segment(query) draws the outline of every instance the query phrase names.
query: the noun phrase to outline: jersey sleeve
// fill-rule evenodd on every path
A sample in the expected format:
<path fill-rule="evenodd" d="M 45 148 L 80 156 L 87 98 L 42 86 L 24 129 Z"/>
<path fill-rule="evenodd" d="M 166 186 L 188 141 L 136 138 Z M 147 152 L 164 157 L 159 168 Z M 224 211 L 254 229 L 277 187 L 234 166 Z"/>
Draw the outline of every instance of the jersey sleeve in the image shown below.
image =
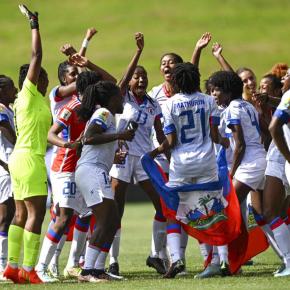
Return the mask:
<path fill-rule="evenodd" d="M 63 127 L 66 128 L 69 126 L 73 117 L 73 113 L 72 109 L 68 108 L 69 107 L 64 106 L 61 110 L 57 116 L 56 121 L 59 124 Z"/>
<path fill-rule="evenodd" d="M 158 102 L 156 101 L 155 100 L 156 112 L 155 120 L 158 119 L 159 119 L 163 116 L 161 108 Z"/>
<path fill-rule="evenodd" d="M 227 126 L 232 125 L 240 125 L 241 123 L 241 119 L 239 106 L 236 104 L 230 104 L 228 108 L 227 107 L 226 116 L 226 122 Z"/>
<path fill-rule="evenodd" d="M 102 127 L 102 128 L 105 132 L 108 128 L 110 123 L 110 112 L 106 109 L 104 108 L 100 108 L 94 113 L 91 119 L 90 124 L 96 124 Z"/>
<path fill-rule="evenodd" d="M 2 105 L 0 103 L 0 122 L 9 122 L 9 117 L 7 113 L 7 109 Z"/>
<path fill-rule="evenodd" d="M 58 91 L 60 86 L 55 86 L 57 87 L 54 87 L 51 91 L 49 95 L 49 99 L 52 101 L 57 102 L 55 103 L 62 101 L 63 99 L 64 98 L 58 97 L 57 93 L 58 95 Z"/>
<path fill-rule="evenodd" d="M 290 91 L 288 91 L 282 98 L 282 99 L 274 114 L 274 116 L 281 120 L 283 124 L 288 124 L 290 121 Z"/>
<path fill-rule="evenodd" d="M 163 105 L 163 109 L 164 127 L 164 134 L 166 135 L 170 134 L 174 132 L 176 132 L 176 128 L 174 122 L 171 112 L 172 107 L 172 103 L 170 99 Z"/>
<path fill-rule="evenodd" d="M 210 99 L 211 110 L 210 115 L 210 124 L 213 125 L 217 125 L 217 127 L 220 123 L 220 110 L 219 110 L 217 105 L 213 97 L 209 97 Z"/>

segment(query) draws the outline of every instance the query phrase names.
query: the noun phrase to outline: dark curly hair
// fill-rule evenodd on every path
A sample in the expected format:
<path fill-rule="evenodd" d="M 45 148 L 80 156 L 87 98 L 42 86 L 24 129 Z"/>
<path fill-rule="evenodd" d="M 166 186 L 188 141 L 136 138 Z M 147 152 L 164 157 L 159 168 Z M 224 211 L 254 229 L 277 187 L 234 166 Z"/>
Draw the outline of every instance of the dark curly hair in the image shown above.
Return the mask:
<path fill-rule="evenodd" d="M 165 56 L 169 56 L 173 57 L 173 58 L 176 64 L 177 63 L 183 63 L 183 61 L 182 57 L 175 53 L 171 52 L 170 53 L 166 53 L 161 56 L 160 61 L 160 65 L 162 61 L 162 60 Z"/>
<path fill-rule="evenodd" d="M 25 79 L 27 75 L 29 68 L 30 64 L 25 64 L 21 66 L 19 70 L 19 78 L 18 83 L 20 91 L 21 90 Z M 40 72 L 39 76 L 40 75 L 47 74 L 47 73 L 44 68 L 41 67 Z"/>
<path fill-rule="evenodd" d="M 93 71 L 84 71 L 79 74 L 77 79 L 76 82 L 76 88 L 77 92 L 79 95 L 83 95 L 86 88 L 90 85 L 95 84 L 102 80 L 102 79 L 101 75 Z"/>
<path fill-rule="evenodd" d="M 64 77 L 66 72 L 67 72 L 69 67 L 72 66 L 68 61 L 63 61 L 65 62 L 60 63 L 58 67 L 58 78 L 61 85 L 63 86 L 67 85 L 64 82 Z"/>

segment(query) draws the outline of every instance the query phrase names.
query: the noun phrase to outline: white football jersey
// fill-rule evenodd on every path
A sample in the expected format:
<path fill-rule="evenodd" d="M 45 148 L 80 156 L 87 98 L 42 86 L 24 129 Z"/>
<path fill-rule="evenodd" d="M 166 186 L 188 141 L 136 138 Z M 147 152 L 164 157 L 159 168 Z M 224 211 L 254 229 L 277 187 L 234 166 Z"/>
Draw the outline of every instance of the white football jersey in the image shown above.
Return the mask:
<path fill-rule="evenodd" d="M 241 163 L 247 163 L 252 162 L 256 159 L 261 158 L 266 158 L 266 152 L 261 142 L 261 141 L 258 112 L 256 110 L 253 105 L 248 102 L 241 99 L 234 99 L 226 109 L 226 122 L 227 126 L 232 125 L 241 125 L 243 131 L 244 139 L 246 146 L 245 152 Z M 235 143 L 233 137 L 230 137 L 230 141 L 233 152 L 235 148 Z M 225 132 L 228 134 L 232 133 L 231 129 L 227 127 Z"/>
<path fill-rule="evenodd" d="M 189 95 L 179 93 L 169 98 L 162 108 L 164 120 L 164 131 L 165 135 L 176 132 L 177 136 L 177 144 L 172 150 L 171 155 L 169 175 L 169 179 L 170 181 L 170 176 L 174 171 L 174 176 L 178 178 L 197 178 L 203 176 L 205 171 L 214 171 L 217 169 L 214 146 L 210 136 L 210 123 L 212 124 L 219 125 L 220 119 L 219 111 L 214 99 L 210 96 L 198 92 L 193 94 Z"/>
<path fill-rule="evenodd" d="M 129 147 L 129 155 L 140 156 L 152 150 L 152 143 L 151 138 L 152 132 L 152 128 L 156 119 L 162 117 L 161 109 L 158 103 L 150 98 L 145 96 L 143 102 L 139 105 L 136 99 L 130 91 L 128 91 L 125 97 L 124 102 L 124 108 L 123 113 L 119 117 L 118 132 L 124 131 L 130 121 L 134 121 L 138 124 L 138 128 L 132 141 L 127 143 Z"/>
<path fill-rule="evenodd" d="M 53 121 L 55 121 L 56 117 L 58 114 L 61 108 L 65 105 L 72 99 L 73 95 L 69 97 L 63 98 L 58 97 L 57 94 L 58 88 L 61 86 L 55 86 L 51 91 L 49 95 L 51 112 L 53 117 Z"/>
<path fill-rule="evenodd" d="M 283 127 L 284 135 L 289 149 L 290 147 L 290 90 L 288 90 L 283 96 L 279 105 L 277 108 L 277 109 L 274 114 L 274 116 L 278 117 L 285 125 Z"/>
<path fill-rule="evenodd" d="M 109 171 L 111 168 L 114 160 L 115 152 L 117 148 L 117 141 L 113 141 L 108 143 L 97 145 L 84 145 L 82 149 L 82 153 L 80 159 L 78 160 L 77 167 L 83 164 L 93 164 L 97 166 L 101 167 Z M 90 124 L 97 124 L 101 126 L 104 131 L 103 135 L 104 134 L 112 134 L 116 133 L 115 117 L 111 113 L 110 111 L 105 108 L 98 108 L 94 113 L 91 118 L 88 122 L 86 126 L 85 132 Z"/>
<path fill-rule="evenodd" d="M 0 130 L 0 159 L 6 163 L 8 164 L 8 160 L 13 150 L 14 146 L 14 145 L 9 142 L 2 133 Z M 15 130 L 14 125 L 14 120 L 13 122 L 14 115 L 13 111 L 11 109 L 0 103 L 0 122 L 5 121 L 9 122 L 10 126 Z M 0 176 L 7 175 L 8 173 L 1 165 L 0 168 Z"/>

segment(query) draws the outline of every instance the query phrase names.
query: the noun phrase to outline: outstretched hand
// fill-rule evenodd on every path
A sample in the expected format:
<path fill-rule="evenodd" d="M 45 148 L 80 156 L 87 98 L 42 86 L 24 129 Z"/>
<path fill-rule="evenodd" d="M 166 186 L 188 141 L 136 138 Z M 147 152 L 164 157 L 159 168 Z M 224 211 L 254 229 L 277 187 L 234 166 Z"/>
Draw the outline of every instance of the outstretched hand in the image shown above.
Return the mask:
<path fill-rule="evenodd" d="M 77 53 L 74 54 L 69 57 L 69 62 L 77 66 L 81 67 L 85 67 L 87 66 L 89 61 L 88 60 L 86 57 L 84 57 Z"/>
<path fill-rule="evenodd" d="M 77 52 L 74 47 L 70 44 L 64 44 L 60 49 L 61 52 L 67 56 L 71 56 L 76 53 L 77 53 Z"/>
<path fill-rule="evenodd" d="M 212 54 L 215 55 L 213 56 L 217 58 L 221 55 L 223 47 L 222 49 L 222 46 L 218 43 L 217 42 L 213 44 L 212 49 Z"/>
<path fill-rule="evenodd" d="M 144 47 L 144 36 L 141 32 L 137 32 L 136 34 L 135 32 L 135 36 L 136 44 L 138 48 L 138 50 L 142 51 Z"/>
<path fill-rule="evenodd" d="M 205 32 L 197 42 L 196 44 L 196 48 L 201 49 L 205 48 L 211 40 L 212 37 L 210 33 L 208 32 L 206 32 L 206 34 Z"/>
<path fill-rule="evenodd" d="M 19 7 L 20 11 L 30 22 L 31 29 L 37 29 L 39 28 L 38 19 L 38 12 L 34 12 L 34 13 L 29 10 L 24 4 L 20 4 Z"/>
<path fill-rule="evenodd" d="M 86 33 L 86 38 L 89 42 L 93 36 L 98 32 L 95 28 L 91 27 L 93 28 L 89 28 Z"/>

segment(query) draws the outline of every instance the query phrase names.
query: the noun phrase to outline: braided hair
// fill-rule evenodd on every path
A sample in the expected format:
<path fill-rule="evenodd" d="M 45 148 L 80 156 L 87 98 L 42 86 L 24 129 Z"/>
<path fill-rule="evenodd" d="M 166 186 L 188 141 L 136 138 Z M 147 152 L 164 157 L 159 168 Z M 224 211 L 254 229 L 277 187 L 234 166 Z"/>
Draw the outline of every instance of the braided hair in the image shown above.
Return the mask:
<path fill-rule="evenodd" d="M 172 83 L 175 90 L 183 93 L 190 94 L 194 93 L 199 90 L 200 84 L 200 75 L 198 67 L 188 62 L 184 63 L 178 63 L 174 68 L 172 74 Z"/>
<path fill-rule="evenodd" d="M 84 121 L 88 121 L 91 117 L 95 111 L 96 109 L 97 104 L 101 106 L 101 107 L 105 107 L 109 104 L 111 97 L 115 95 L 120 93 L 120 90 L 118 86 L 111 82 L 107 81 L 100 81 L 100 82 L 90 85 L 85 89 L 81 105 L 78 111 L 78 116 Z"/>

